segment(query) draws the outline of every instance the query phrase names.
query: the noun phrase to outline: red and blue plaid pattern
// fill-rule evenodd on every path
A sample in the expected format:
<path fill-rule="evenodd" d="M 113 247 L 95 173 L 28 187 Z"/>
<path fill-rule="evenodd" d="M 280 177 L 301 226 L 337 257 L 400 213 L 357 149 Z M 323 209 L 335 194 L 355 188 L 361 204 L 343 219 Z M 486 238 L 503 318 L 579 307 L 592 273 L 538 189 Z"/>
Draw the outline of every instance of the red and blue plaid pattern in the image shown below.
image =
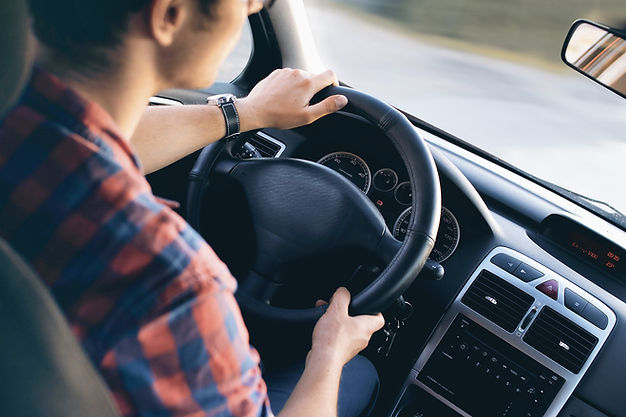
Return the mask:
<path fill-rule="evenodd" d="M 265 385 L 260 374 L 258 353 L 249 346 L 248 334 L 233 295 L 236 283 L 227 268 L 197 233 L 178 215 L 155 199 L 134 155 L 108 114 L 100 107 L 83 99 L 53 76 L 37 68 L 20 102 L 0 123 L 0 233 L 36 270 L 47 284 L 94 364 L 100 369 L 123 415 L 158 417 L 243 416 L 271 415 Z"/>

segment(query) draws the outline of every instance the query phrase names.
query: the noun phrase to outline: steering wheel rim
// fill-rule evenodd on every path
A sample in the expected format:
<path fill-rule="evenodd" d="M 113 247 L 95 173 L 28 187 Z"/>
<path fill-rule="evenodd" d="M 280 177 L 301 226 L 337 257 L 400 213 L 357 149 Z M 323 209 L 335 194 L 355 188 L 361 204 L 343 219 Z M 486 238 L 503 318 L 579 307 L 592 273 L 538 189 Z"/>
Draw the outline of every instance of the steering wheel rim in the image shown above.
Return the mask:
<path fill-rule="evenodd" d="M 433 159 L 427 145 L 404 115 L 392 107 L 373 97 L 359 91 L 344 87 L 330 86 L 319 92 L 311 102 L 317 102 L 332 95 L 340 94 L 348 97 L 348 104 L 342 111 L 361 116 L 378 128 L 391 142 L 401 157 L 407 170 L 413 195 L 412 214 L 404 241 L 401 243 L 393 238 L 383 222 L 384 230 L 377 243 L 371 243 L 388 263 L 382 273 L 364 289 L 352 297 L 351 312 L 357 314 L 373 314 L 384 310 L 407 289 L 418 275 L 432 250 L 439 225 L 441 209 L 441 195 L 438 173 Z M 219 166 L 228 146 L 221 141 L 203 148 L 189 176 L 187 219 L 191 226 L 199 230 L 202 215 L 201 206 L 202 196 L 214 173 L 218 171 L 224 174 L 246 178 L 283 164 L 285 169 L 299 169 L 306 175 L 327 176 L 327 186 L 348 187 L 354 188 L 347 179 L 331 170 L 309 162 L 270 162 L 276 159 L 256 160 L 257 168 L 252 165 L 246 165 L 254 169 L 248 174 L 233 174 L 241 163 L 231 160 L 226 168 Z M 272 306 L 249 291 L 240 288 L 236 295 L 242 309 L 258 317 L 279 322 L 309 324 L 318 319 L 326 311 L 324 307 L 294 309 Z M 380 214 L 371 201 L 363 195 L 365 201 L 361 200 L 354 204 L 369 204 L 382 220 Z M 328 174 L 314 170 L 312 164 L 334 173 Z M 253 282 L 258 282 L 259 274 L 251 273 L 257 277 L 249 278 Z M 372 217 L 368 221 L 378 226 L 377 220 Z"/>

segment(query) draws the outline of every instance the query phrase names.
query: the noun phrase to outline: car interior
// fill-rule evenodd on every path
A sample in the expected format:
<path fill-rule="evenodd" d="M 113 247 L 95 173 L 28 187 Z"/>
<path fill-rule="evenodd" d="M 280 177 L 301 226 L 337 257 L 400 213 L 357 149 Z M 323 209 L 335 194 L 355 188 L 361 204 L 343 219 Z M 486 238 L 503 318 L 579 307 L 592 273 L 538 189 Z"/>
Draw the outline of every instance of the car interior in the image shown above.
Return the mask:
<path fill-rule="evenodd" d="M 362 354 L 374 362 L 380 377 L 380 391 L 373 416 L 584 417 L 626 416 L 626 400 L 623 385 L 626 381 L 626 223 L 621 216 L 602 216 L 565 192 L 547 188 L 542 181 L 423 120 L 349 87 L 350 80 L 341 80 L 341 86 L 327 87 L 313 101 L 338 93 L 348 96 L 349 106 L 312 124 L 289 130 L 266 129 L 244 133 L 233 140 L 217 142 L 147 176 L 155 195 L 181 203 L 177 210 L 210 244 L 239 280 L 237 295 L 254 346 L 260 351 L 264 369 L 274 369 L 302 359 L 310 347 L 311 329 L 325 309 L 314 306 L 317 299 L 329 299 L 336 287 L 345 286 L 353 293 L 352 313 L 384 313 L 387 323 Z M 0 408 L 2 416 L 118 416 L 106 388 L 77 343 L 46 288 L 11 248 L 0 240 L 0 353 L 0 374 L 4 382 Z M 243 72 L 230 83 L 217 83 L 203 90 L 166 90 L 151 99 L 149 106 L 204 104 L 209 96 L 228 92 L 241 97 L 275 68 L 288 67 L 315 71 L 322 66 L 310 33 L 302 0 L 282 0 L 250 17 L 254 50 Z M 2 81 L 2 112 L 19 92 L 29 65 L 24 2 L 4 2 L 1 28 L 15 48 L 2 48 L 3 62 L 10 64 Z M 587 48 L 596 55 L 616 51 L 596 44 Z M 625 34 L 600 27 L 621 40 Z M 566 48 L 579 22 L 566 37 Z M 604 82 L 617 91 L 619 83 Z"/>

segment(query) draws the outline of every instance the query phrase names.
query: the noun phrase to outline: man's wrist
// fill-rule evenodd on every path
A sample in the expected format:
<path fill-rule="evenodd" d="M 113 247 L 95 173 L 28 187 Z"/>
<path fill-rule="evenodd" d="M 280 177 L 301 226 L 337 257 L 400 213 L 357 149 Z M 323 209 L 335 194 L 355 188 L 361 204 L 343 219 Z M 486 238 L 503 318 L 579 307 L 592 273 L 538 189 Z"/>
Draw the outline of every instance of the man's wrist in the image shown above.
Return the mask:
<path fill-rule="evenodd" d="M 240 128 L 242 132 L 261 129 L 269 126 L 265 123 L 263 121 L 259 115 L 258 109 L 254 105 L 248 98 L 242 98 L 237 101 L 236 105 L 240 120 Z"/>
<path fill-rule="evenodd" d="M 345 365 L 345 361 L 337 354 L 336 350 L 329 347 L 321 348 L 317 347 L 313 347 L 307 356 L 306 361 L 307 366 L 311 365 L 316 366 L 321 365 L 327 368 L 332 368 L 341 369 Z"/>

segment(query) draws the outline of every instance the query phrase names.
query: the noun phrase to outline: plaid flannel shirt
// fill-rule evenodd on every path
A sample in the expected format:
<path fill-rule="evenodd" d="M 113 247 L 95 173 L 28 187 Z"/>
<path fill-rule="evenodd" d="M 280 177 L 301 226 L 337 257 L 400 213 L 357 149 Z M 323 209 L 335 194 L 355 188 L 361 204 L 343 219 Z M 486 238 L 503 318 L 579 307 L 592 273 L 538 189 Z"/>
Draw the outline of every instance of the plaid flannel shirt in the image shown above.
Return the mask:
<path fill-rule="evenodd" d="M 109 115 L 95 103 L 88 102 L 47 72 L 37 68 L 19 103 L 0 123 L 0 234 L 31 264 L 48 286 L 88 355 L 104 377 L 123 415 L 187 417 L 214 416 L 271 416 L 264 382 L 261 377 L 258 354 L 249 344 L 248 334 L 233 294 L 236 284 L 228 269 L 198 234 L 178 215 L 155 199 L 134 155 Z"/>

